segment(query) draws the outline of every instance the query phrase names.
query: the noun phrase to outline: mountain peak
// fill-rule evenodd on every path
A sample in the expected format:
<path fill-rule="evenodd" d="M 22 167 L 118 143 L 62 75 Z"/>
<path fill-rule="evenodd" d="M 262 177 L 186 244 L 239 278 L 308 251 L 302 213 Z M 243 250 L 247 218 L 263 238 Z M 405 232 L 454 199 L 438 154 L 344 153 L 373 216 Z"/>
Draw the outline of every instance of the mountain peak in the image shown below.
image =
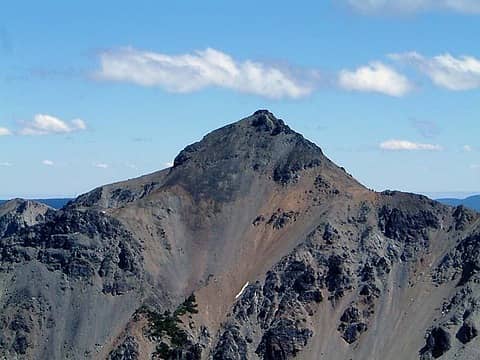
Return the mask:
<path fill-rule="evenodd" d="M 321 174 L 338 183 L 340 187 L 360 186 L 352 178 L 327 158 L 319 147 L 292 129 L 268 110 L 257 110 L 252 115 L 213 131 L 203 137 L 203 139 L 184 148 L 175 159 L 166 183 L 172 185 L 180 185 L 196 196 L 204 196 L 227 200 L 247 190 L 252 182 L 262 178 L 280 185 L 288 185 L 296 182 L 307 173 L 313 179 Z"/>
<path fill-rule="evenodd" d="M 272 142 L 281 143 L 292 143 L 300 141 L 304 141 L 310 143 L 299 134 L 295 132 L 282 120 L 277 118 L 274 114 L 267 110 L 257 110 L 252 115 L 208 133 L 201 141 L 192 144 L 184 148 L 174 160 L 174 168 L 184 164 L 197 155 L 202 154 L 202 161 L 217 159 L 221 156 L 225 159 L 231 157 L 233 152 L 237 158 L 243 154 L 249 158 L 259 156 L 265 156 L 269 157 L 276 154 L 268 154 L 268 151 L 258 151 L 260 148 L 266 150 L 270 148 L 273 150 Z M 254 150 L 257 154 L 249 154 Z M 208 155 L 210 159 L 204 157 Z"/>
<path fill-rule="evenodd" d="M 251 125 L 259 130 L 263 130 L 269 132 L 273 136 L 277 135 L 281 133 L 294 133 L 282 120 L 275 117 L 274 114 L 267 110 L 257 110 L 254 114 L 246 119 L 251 119 Z"/>
<path fill-rule="evenodd" d="M 267 109 L 260 109 L 256 111 L 253 114 L 253 116 L 257 115 L 261 115 L 261 114 L 274 116 L 273 113 L 272 113 Z"/>
<path fill-rule="evenodd" d="M 330 188 L 347 192 L 366 189 L 352 177 L 326 157 L 318 146 L 290 128 L 283 120 L 278 118 L 270 110 L 261 109 L 242 119 L 210 132 L 199 141 L 185 147 L 177 156 L 172 167 L 167 169 L 127 181 L 101 187 L 81 196 L 70 205 L 74 207 L 84 207 L 99 206 L 103 208 L 118 207 L 142 198 L 161 188 L 181 187 L 197 199 L 210 199 L 222 202 L 244 197 L 250 190 L 253 183 L 261 183 L 268 187 L 275 187 L 283 191 L 282 187 L 292 185 L 300 181 L 305 182 L 304 186 L 315 183 L 330 184 Z"/>

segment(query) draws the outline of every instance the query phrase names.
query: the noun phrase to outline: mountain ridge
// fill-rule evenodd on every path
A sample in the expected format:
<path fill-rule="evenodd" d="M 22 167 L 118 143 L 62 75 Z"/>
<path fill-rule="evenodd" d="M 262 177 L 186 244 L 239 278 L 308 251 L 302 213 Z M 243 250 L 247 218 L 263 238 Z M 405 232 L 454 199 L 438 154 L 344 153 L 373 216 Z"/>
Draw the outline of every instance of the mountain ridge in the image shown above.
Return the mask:
<path fill-rule="evenodd" d="M 24 200 L 28 200 L 33 201 L 44 204 L 55 209 L 59 209 L 66 205 L 69 201 L 73 200 L 73 198 L 47 198 L 43 199 L 22 199 Z M 10 199 L 8 200 L 0 200 L 0 205 L 3 204 L 8 201 L 12 200 L 14 199 Z M 19 199 L 21 198 L 16 198 Z"/>
<path fill-rule="evenodd" d="M 62 209 L 45 213 L 38 223 L 22 227 L 0 238 L 0 299 L 2 335 L 0 343 L 1 356 L 26 358 L 175 359 L 306 359 L 435 358 L 474 358 L 480 315 L 477 256 L 480 252 L 480 215 L 463 207 L 451 208 L 420 195 L 389 191 L 378 193 L 366 188 L 325 156 L 320 148 L 289 128 L 269 111 L 261 110 L 237 122 L 216 130 L 178 153 L 173 167 L 128 181 L 102 186 L 78 197 Z M 26 274 L 34 274 L 34 282 Z"/>

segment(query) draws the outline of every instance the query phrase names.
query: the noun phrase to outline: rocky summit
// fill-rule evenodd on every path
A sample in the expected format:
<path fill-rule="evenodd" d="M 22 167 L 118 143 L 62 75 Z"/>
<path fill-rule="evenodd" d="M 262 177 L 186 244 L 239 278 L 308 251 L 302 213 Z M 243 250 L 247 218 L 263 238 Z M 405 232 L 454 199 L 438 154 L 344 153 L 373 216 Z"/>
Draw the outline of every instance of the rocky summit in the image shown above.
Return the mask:
<path fill-rule="evenodd" d="M 207 134 L 202 140 L 186 147 L 175 159 L 173 167 L 132 180 L 99 187 L 57 210 L 33 202 L 16 200 L 0 205 L 0 359 L 203 359 L 226 360 L 264 359 L 268 360 L 299 359 L 480 359 L 480 214 L 462 207 L 448 207 L 422 196 L 392 191 L 380 193 L 367 189 L 323 154 L 322 150 L 264 109 L 250 116 Z"/>

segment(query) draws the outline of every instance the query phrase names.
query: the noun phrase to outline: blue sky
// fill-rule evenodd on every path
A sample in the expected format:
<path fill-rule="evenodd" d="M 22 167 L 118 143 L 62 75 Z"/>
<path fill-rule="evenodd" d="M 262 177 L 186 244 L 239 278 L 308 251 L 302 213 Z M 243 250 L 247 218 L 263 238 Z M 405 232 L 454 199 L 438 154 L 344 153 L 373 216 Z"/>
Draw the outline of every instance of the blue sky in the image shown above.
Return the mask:
<path fill-rule="evenodd" d="M 268 108 L 292 127 L 319 145 L 330 158 L 345 168 L 367 186 L 377 190 L 392 189 L 441 195 L 451 193 L 467 194 L 480 192 L 480 49 L 477 44 L 480 33 L 480 0 L 334 0 L 321 2 L 303 1 L 288 4 L 271 1 L 246 1 L 239 2 L 211 1 L 203 2 L 101 1 L 66 2 L 62 1 L 19 1 L 3 4 L 0 16 L 0 198 L 73 196 L 102 184 L 133 177 L 166 167 L 183 147 L 218 127 L 246 116 L 261 108 Z"/>

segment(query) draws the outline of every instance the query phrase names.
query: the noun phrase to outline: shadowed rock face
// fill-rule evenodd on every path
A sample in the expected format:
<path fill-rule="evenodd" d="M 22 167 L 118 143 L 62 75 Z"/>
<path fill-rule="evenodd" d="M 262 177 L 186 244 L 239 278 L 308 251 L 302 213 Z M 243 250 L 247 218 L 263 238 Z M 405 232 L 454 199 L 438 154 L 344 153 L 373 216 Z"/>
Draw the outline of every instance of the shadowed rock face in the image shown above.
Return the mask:
<path fill-rule="evenodd" d="M 434 358 L 438 358 L 445 354 L 451 347 L 451 341 L 449 332 L 444 329 L 440 327 L 436 327 L 432 329 L 427 338 L 425 347 L 421 350 L 421 354 L 423 355 L 427 354 L 427 359 L 430 355 Z"/>
<path fill-rule="evenodd" d="M 202 140 L 186 147 L 175 159 L 173 167 L 132 180 L 99 187 L 69 203 L 64 209 L 56 211 L 35 203 L 18 200 L 0 206 L 0 358 L 51 359 L 292 359 L 478 359 L 480 304 L 479 273 L 480 215 L 463 207 L 450 208 L 421 196 L 390 191 L 379 193 L 368 190 L 325 156 L 319 147 L 299 135 L 265 109 L 250 116 L 206 135 Z"/>

